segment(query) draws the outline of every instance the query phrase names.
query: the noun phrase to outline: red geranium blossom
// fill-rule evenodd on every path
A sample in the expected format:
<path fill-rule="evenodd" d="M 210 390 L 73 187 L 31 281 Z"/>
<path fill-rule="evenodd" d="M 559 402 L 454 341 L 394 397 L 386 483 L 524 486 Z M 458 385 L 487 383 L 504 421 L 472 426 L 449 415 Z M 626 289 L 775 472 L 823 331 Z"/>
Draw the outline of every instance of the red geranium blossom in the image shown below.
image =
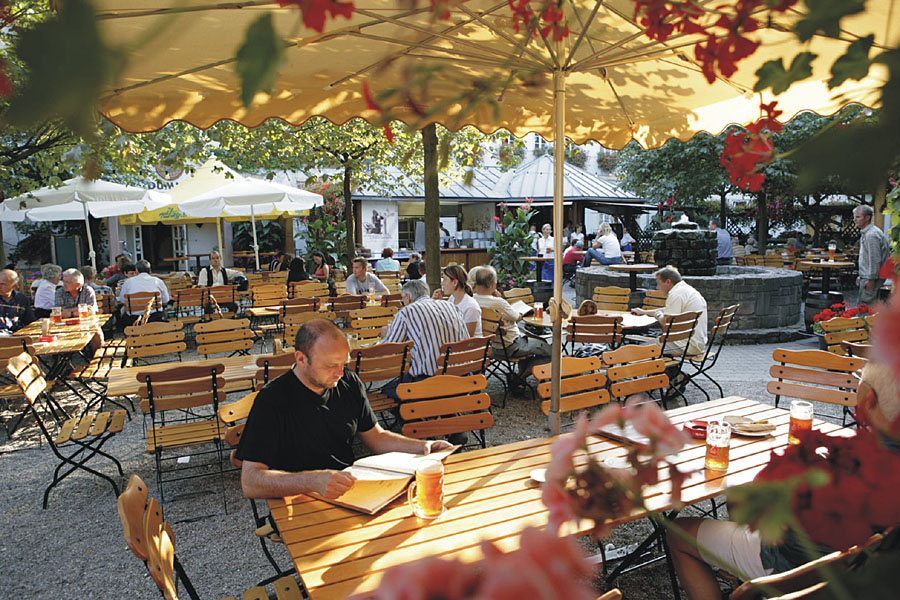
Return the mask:
<path fill-rule="evenodd" d="M 329 13 L 332 18 L 342 16 L 348 19 L 351 17 L 354 11 L 354 6 L 352 2 L 338 2 L 331 0 L 276 0 L 280 6 L 296 6 L 301 10 L 303 22 L 306 27 L 320 33 L 324 30 L 325 22 Z"/>

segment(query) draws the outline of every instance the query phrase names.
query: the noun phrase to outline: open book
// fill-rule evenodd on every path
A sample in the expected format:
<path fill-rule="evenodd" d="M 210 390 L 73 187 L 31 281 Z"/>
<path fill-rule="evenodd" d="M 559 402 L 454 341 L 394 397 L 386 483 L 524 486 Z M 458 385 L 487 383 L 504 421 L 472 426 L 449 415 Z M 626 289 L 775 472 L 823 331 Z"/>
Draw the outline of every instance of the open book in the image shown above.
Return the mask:
<path fill-rule="evenodd" d="M 534 311 L 534 307 L 527 304 L 520 300 L 519 300 L 511 304 L 511 308 L 517 312 L 521 315 L 524 316 Z"/>
<path fill-rule="evenodd" d="M 415 474 L 416 466 L 419 460 L 425 459 L 442 461 L 461 447 L 455 444 L 451 448 L 426 455 L 400 452 L 393 452 L 361 458 L 344 470 L 355 477 L 356 481 L 348 491 L 336 499 L 328 499 L 316 494 L 310 494 L 316 498 L 340 506 L 369 514 L 375 514 L 404 492 Z"/>

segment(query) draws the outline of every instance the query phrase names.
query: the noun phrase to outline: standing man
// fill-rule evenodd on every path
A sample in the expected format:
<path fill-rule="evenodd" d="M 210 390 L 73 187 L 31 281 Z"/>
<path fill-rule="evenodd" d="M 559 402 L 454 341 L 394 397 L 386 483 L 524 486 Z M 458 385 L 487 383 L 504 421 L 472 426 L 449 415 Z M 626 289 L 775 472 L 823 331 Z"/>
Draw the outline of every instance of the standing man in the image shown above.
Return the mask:
<path fill-rule="evenodd" d="M 709 222 L 709 230 L 715 232 L 717 237 L 717 252 L 718 256 L 717 261 L 717 265 L 731 265 L 733 258 L 733 249 L 731 237 L 727 230 L 721 228 L 721 223 L 719 217 L 712 217 Z"/>
<path fill-rule="evenodd" d="M 357 257 L 353 259 L 352 268 L 353 274 L 346 279 L 346 293 L 354 295 L 376 293 L 384 293 L 388 291 L 386 287 L 375 275 L 367 273 L 368 263 L 367 259 L 363 257 Z"/>
<path fill-rule="evenodd" d="M 137 316 L 143 313 L 145 306 L 128 306 L 126 299 L 127 295 L 141 292 L 159 292 L 159 304 L 153 307 L 149 321 L 158 321 L 165 320 L 165 306 L 170 300 L 168 289 L 162 280 L 150 274 L 151 266 L 147 260 L 139 260 L 136 265 L 138 274 L 125 280 L 120 291 L 119 302 L 126 305 L 123 317 L 126 326 L 134 322 Z"/>
<path fill-rule="evenodd" d="M 198 274 L 198 287 L 209 287 L 227 285 L 234 282 L 235 277 L 241 273 L 232 269 L 223 268 L 221 265 L 222 261 L 219 251 L 212 251 L 209 256 L 210 263 L 209 266 L 203 267 Z"/>
<path fill-rule="evenodd" d="M 62 273 L 62 287 L 56 290 L 55 299 L 55 306 L 61 308 L 61 313 L 64 318 L 79 316 L 78 308 L 80 304 L 88 305 L 91 312 L 96 315 L 98 310 L 95 293 L 92 287 L 84 285 L 84 276 L 78 269 L 70 268 Z"/>
<path fill-rule="evenodd" d="M 450 444 L 442 440 L 416 440 L 384 430 L 378 423 L 366 396 L 365 387 L 355 373 L 346 369 L 349 345 L 343 333 L 331 321 L 316 319 L 302 325 L 295 339 L 295 365 L 291 370 L 270 382 L 259 392 L 248 417 L 236 455 L 242 461 L 241 486 L 247 498 L 271 498 L 314 492 L 326 498 L 337 498 L 353 486 L 355 478 L 342 470 L 354 461 L 352 442 L 356 436 L 375 453 L 395 451 L 426 454 L 448 448 Z"/>
<path fill-rule="evenodd" d="M 872 223 L 874 211 L 870 206 L 861 205 L 855 208 L 853 212 L 854 221 L 861 232 L 858 265 L 859 279 L 858 277 L 859 292 L 858 303 L 871 304 L 877 297 L 878 291 L 885 281 L 878 278 L 878 272 L 890 254 L 890 242 L 886 235 Z"/>
<path fill-rule="evenodd" d="M 28 297 L 18 289 L 19 277 L 15 270 L 5 269 L 0 272 L 0 331 L 12 333 L 34 321 L 36 318 Z"/>
<path fill-rule="evenodd" d="M 685 282 L 678 271 L 674 266 L 667 266 L 656 271 L 657 289 L 667 294 L 666 303 L 662 309 L 647 310 L 636 308 L 632 309 L 632 314 L 653 316 L 658 319 L 661 323 L 666 315 L 674 315 L 689 312 L 701 312 L 688 345 L 688 353 L 692 355 L 704 352 L 708 337 L 707 328 L 707 304 L 705 298 L 694 288 Z"/>

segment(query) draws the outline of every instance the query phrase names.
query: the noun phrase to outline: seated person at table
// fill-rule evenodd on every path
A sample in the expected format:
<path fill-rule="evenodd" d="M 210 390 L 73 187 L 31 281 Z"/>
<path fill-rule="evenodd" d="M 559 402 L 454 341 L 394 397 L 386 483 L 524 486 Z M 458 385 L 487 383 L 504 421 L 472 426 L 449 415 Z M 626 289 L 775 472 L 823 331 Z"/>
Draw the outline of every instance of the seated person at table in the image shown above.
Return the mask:
<path fill-rule="evenodd" d="M 582 266 L 587 267 L 591 265 L 592 261 L 596 259 L 601 265 L 620 264 L 622 260 L 621 250 L 619 241 L 609 224 L 604 222 L 599 225 L 598 236 L 594 240 L 591 248 L 587 249 Z"/>
<path fill-rule="evenodd" d="M 241 486 L 247 498 L 271 498 L 314 492 L 328 498 L 337 498 L 353 486 L 354 478 L 341 470 L 354 462 L 352 443 L 355 435 L 374 453 L 397 451 L 424 454 L 449 448 L 451 444 L 442 440 L 417 440 L 386 431 L 379 425 L 369 404 L 364 386 L 355 373 L 345 368 L 349 345 L 343 333 L 331 321 L 316 319 L 302 325 L 295 339 L 295 365 L 290 371 L 271 381 L 257 394 L 235 456 L 242 461 Z"/>
<path fill-rule="evenodd" d="M 420 261 L 421 256 L 417 253 L 410 253 L 406 271 L 407 279 L 420 279 L 424 273 L 423 265 Z"/>
<path fill-rule="evenodd" d="M 278 251 L 275 257 L 269 266 L 269 272 L 277 272 L 287 270 L 289 267 L 289 263 L 290 263 L 288 255 L 281 251 Z"/>
<path fill-rule="evenodd" d="M 583 250 L 584 243 L 579 240 L 575 240 L 571 246 L 564 252 L 563 259 L 563 271 L 564 275 L 574 274 L 582 260 L 577 252 Z"/>
<path fill-rule="evenodd" d="M 56 290 L 55 301 L 55 306 L 61 308 L 61 313 L 63 318 L 79 317 L 78 305 L 86 305 L 92 314 L 97 314 L 98 310 L 94 289 L 84 284 L 84 276 L 78 269 L 72 268 L 62 272 L 62 287 Z"/>
<path fill-rule="evenodd" d="M 697 312 L 701 313 L 688 344 L 688 354 L 700 354 L 705 351 L 707 340 L 707 303 L 703 296 L 694 288 L 685 282 L 676 268 L 670 265 L 656 271 L 657 289 L 667 294 L 666 303 L 663 308 L 650 310 L 635 308 L 631 310 L 632 314 L 653 316 L 662 322 L 665 315 L 673 315 L 688 312 Z M 685 343 L 679 342 L 675 348 L 683 348 Z"/>
<path fill-rule="evenodd" d="M 316 280 L 325 281 L 329 280 L 330 268 L 326 261 L 323 253 L 319 251 L 315 251 L 312 256 L 313 261 L 312 266 L 313 269 L 311 274 Z"/>
<path fill-rule="evenodd" d="M 382 251 L 382 258 L 375 265 L 374 272 L 400 272 L 400 263 L 393 258 L 394 252 L 391 248 L 384 248 Z"/>
<path fill-rule="evenodd" d="M 455 305 L 462 314 L 464 323 L 468 331 L 469 337 L 482 335 L 481 308 L 473 297 L 473 291 L 468 281 L 469 276 L 461 265 L 449 265 L 442 270 L 441 289 L 434 291 L 433 298 L 440 301 L 446 295 L 448 301 Z"/>
<path fill-rule="evenodd" d="M 374 275 L 367 272 L 368 262 L 366 258 L 362 257 L 357 257 L 353 259 L 353 274 L 346 278 L 346 292 L 353 295 L 383 293 L 387 292 L 386 286 Z"/>
<path fill-rule="evenodd" d="M 495 269 L 490 266 L 483 266 L 478 270 L 474 292 L 474 298 L 482 309 L 488 308 L 499 311 L 502 318 L 503 332 L 503 341 L 495 339 L 494 343 L 495 349 L 501 347 L 501 343 L 505 343 L 509 357 L 519 357 L 525 359 L 518 362 L 518 376 L 523 379 L 530 375 L 534 366 L 549 362 L 551 357 L 551 347 L 545 341 L 520 334 L 516 322 L 522 319 L 522 315 L 512 308 L 505 299 L 496 295 L 497 287 L 497 277 Z"/>
<path fill-rule="evenodd" d="M 209 287 L 233 284 L 236 277 L 242 275 L 239 271 L 222 267 L 222 261 L 220 253 L 216 251 L 212 251 L 209 256 L 210 265 L 202 268 L 199 273 L 197 283 L 198 287 Z"/>
<path fill-rule="evenodd" d="M 18 290 L 19 276 L 14 270 L 5 269 L 0 272 L 0 331 L 14 332 L 32 322 L 36 319 L 31 303 L 27 296 Z"/>
<path fill-rule="evenodd" d="M 117 272 L 110 276 L 105 280 L 108 287 L 115 291 L 117 289 L 121 282 L 128 278 L 128 274 L 129 270 L 134 271 L 134 266 L 132 262 L 123 257 L 121 261 L 121 265 L 117 271 Z"/>
<path fill-rule="evenodd" d="M 718 600 L 722 597 L 716 577 L 716 570 L 736 571 L 751 579 L 790 570 L 811 560 L 793 531 L 787 532 L 783 541 L 776 545 L 764 545 L 759 532 L 733 522 L 707 518 L 685 517 L 676 519 L 676 523 L 705 550 L 701 551 L 695 545 L 668 531 L 667 538 L 672 560 L 680 581 L 689 600 Z M 894 452 L 900 450 L 895 440 L 887 437 L 891 430 L 896 434 L 900 409 L 900 382 L 890 368 L 870 361 L 863 370 L 857 393 L 860 408 L 866 415 L 871 429 L 879 436 L 885 447 Z M 833 522 L 822 520 L 821 527 L 833 527 Z M 826 555 L 831 549 L 819 547 L 818 551 Z"/>
<path fill-rule="evenodd" d="M 296 257 L 290 261 L 288 272 L 287 283 L 290 283 L 300 281 L 307 281 L 312 279 L 311 275 L 307 272 L 304 258 Z"/>
<path fill-rule="evenodd" d="M 84 278 L 84 285 L 92 288 L 96 294 L 107 294 L 111 295 L 114 294 L 113 290 L 110 286 L 97 283 L 96 280 L 96 271 L 91 265 L 86 265 L 79 268 Z"/>
<path fill-rule="evenodd" d="M 56 294 L 57 288 L 60 284 L 60 278 L 62 270 L 58 265 L 48 263 L 41 266 L 41 279 L 37 281 L 36 290 L 33 283 L 34 306 L 34 310 L 36 318 L 44 318 L 49 317 L 51 310 L 56 306 Z"/>
<path fill-rule="evenodd" d="M 635 240 L 627 228 L 623 228 L 623 235 L 620 241 L 621 250 L 629 252 L 633 251 L 633 245 L 635 242 Z"/>
<path fill-rule="evenodd" d="M 149 321 L 165 321 L 165 307 L 170 299 L 168 289 L 164 282 L 151 274 L 151 264 L 145 260 L 140 260 L 136 265 L 138 274 L 129 278 L 123 283 L 118 299 L 119 303 L 125 304 L 122 320 L 126 327 L 135 321 L 139 315 L 144 312 L 145 306 L 128 306 L 125 301 L 126 295 L 141 292 L 159 292 L 159 303 L 152 306 Z"/>

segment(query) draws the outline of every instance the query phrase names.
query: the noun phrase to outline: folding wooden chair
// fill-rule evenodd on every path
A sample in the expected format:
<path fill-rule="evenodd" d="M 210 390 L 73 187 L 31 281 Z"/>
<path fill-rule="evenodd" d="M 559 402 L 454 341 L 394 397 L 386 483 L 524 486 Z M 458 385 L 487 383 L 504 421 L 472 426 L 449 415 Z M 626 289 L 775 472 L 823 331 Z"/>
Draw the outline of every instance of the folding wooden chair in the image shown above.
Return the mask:
<path fill-rule="evenodd" d="M 255 377 L 256 385 L 256 389 L 259 390 L 270 381 L 288 371 L 292 368 L 295 362 L 295 357 L 293 352 L 284 352 L 284 353 L 267 356 L 260 356 L 256 361 L 257 369 Z"/>
<path fill-rule="evenodd" d="M 174 533 L 169 523 L 163 521 L 162 511 L 159 503 L 147 494 L 147 487 L 136 475 L 132 475 L 125 492 L 119 497 L 117 508 L 127 545 L 134 555 L 144 563 L 151 578 L 166 600 L 178 600 L 178 580 L 190 600 L 201 599 L 176 555 Z M 280 600 L 300 600 L 305 597 L 296 579 L 292 576 L 285 576 L 276 580 L 273 585 L 275 596 Z M 245 591 L 242 600 L 269 600 L 269 593 L 262 584 Z M 235 600 L 233 596 L 221 600 Z"/>
<path fill-rule="evenodd" d="M 236 285 L 223 285 L 221 286 L 214 286 L 207 288 L 207 304 L 204 312 L 210 319 L 214 313 L 218 317 L 225 318 L 232 318 L 237 316 L 238 310 L 238 294 Z"/>
<path fill-rule="evenodd" d="M 397 309 L 402 308 L 403 304 L 402 293 L 393 293 L 383 294 L 381 298 L 382 306 L 387 307 L 396 307 Z"/>
<path fill-rule="evenodd" d="M 282 320 L 288 315 L 292 314 L 308 312 L 314 312 L 318 311 L 320 304 L 320 299 L 314 296 L 308 297 L 297 296 L 282 301 L 279 313 Z"/>
<path fill-rule="evenodd" d="M 711 398 L 707 393 L 695 380 L 698 376 L 703 376 L 715 385 L 719 394 L 719 398 L 724 397 L 724 392 L 720 384 L 709 375 L 709 371 L 714 367 L 725 343 L 728 331 L 735 315 L 740 305 L 736 304 L 722 309 L 716 319 L 710 332 L 705 351 L 702 355 L 687 355 L 685 364 L 690 366 L 695 370 L 692 374 L 682 369 L 681 373 L 686 379 L 703 393 L 708 402 Z"/>
<path fill-rule="evenodd" d="M 610 396 L 615 399 L 623 401 L 633 394 L 644 393 L 651 397 L 654 390 L 660 390 L 660 401 L 665 405 L 666 397 L 663 391 L 669 387 L 669 379 L 665 372 L 666 366 L 662 356 L 662 348 L 658 345 L 625 345 L 616 350 L 603 353 L 602 358 L 603 365 L 607 368 L 606 376 L 610 384 Z"/>
<path fill-rule="evenodd" d="M 136 364 L 140 363 L 149 364 L 147 359 L 171 354 L 176 354 L 178 361 L 181 362 L 181 353 L 186 350 L 185 336 L 182 323 L 177 321 L 171 322 L 156 322 L 130 326 L 125 328 L 126 342 L 126 357 Z"/>
<path fill-rule="evenodd" d="M 336 318 L 345 320 L 349 319 L 350 312 L 354 310 L 365 308 L 366 304 L 366 295 L 344 295 L 332 297 L 328 300 L 328 311 L 334 313 Z"/>
<path fill-rule="evenodd" d="M 865 320 L 859 317 L 849 318 L 836 317 L 819 323 L 825 333 L 825 341 L 828 351 L 844 356 L 847 352 L 841 347 L 841 342 L 862 343 L 868 342 L 869 338 L 869 330 L 867 329 Z"/>
<path fill-rule="evenodd" d="M 449 342 L 442 345 L 438 359 L 439 374 L 446 375 L 459 375 L 484 374 L 490 364 L 491 348 L 494 339 L 493 335 L 481 337 L 473 337 L 455 342 Z"/>
<path fill-rule="evenodd" d="M 388 326 L 393 320 L 399 309 L 395 307 L 372 306 L 368 306 L 364 308 L 349 311 L 349 325 L 352 331 L 355 332 L 361 344 L 372 343 L 377 343 L 380 339 L 383 327 Z"/>
<path fill-rule="evenodd" d="M 14 378 L 7 373 L 7 367 L 9 360 L 25 352 L 34 358 L 35 352 L 31 337 L 0 337 L 0 400 L 5 406 L 8 411 L 12 406 L 12 401 L 23 398 L 22 390 Z M 27 406 L 21 413 L 10 422 L 6 424 L 7 435 L 11 438 L 23 420 L 29 414 L 30 410 Z M 52 389 L 53 382 L 48 382 L 47 389 Z"/>
<path fill-rule="evenodd" d="M 229 353 L 229 356 L 249 354 L 257 339 L 255 332 L 250 329 L 250 319 L 221 319 L 204 323 L 198 323 L 195 327 L 197 352 L 207 357 L 211 354 Z"/>
<path fill-rule="evenodd" d="M 173 307 L 171 319 L 182 323 L 185 325 L 193 325 L 204 320 L 204 310 L 209 301 L 207 297 L 208 293 L 208 288 L 186 288 L 176 291 L 173 297 Z"/>
<path fill-rule="evenodd" d="M 47 508 L 50 491 L 64 479 L 76 471 L 81 470 L 106 480 L 113 487 L 114 493 L 118 496 L 118 488 L 115 481 L 107 475 L 87 466 L 88 461 L 98 456 L 108 459 L 116 466 L 119 476 L 124 476 L 118 459 L 100 449 L 113 437 L 122 431 L 127 411 L 120 409 L 113 412 L 102 412 L 95 414 L 85 414 L 77 418 L 69 418 L 61 422 L 57 421 L 48 427 L 43 416 L 35 409 L 35 403 L 49 393 L 46 382 L 32 356 L 25 351 L 17 356 L 10 358 L 5 369 L 16 381 L 41 432 L 59 462 L 54 471 L 52 481 L 43 494 L 43 509 Z M 50 429 L 58 429 L 55 436 L 51 434 Z M 54 403 L 48 399 L 48 406 Z"/>
<path fill-rule="evenodd" d="M 597 305 L 598 310 L 628 311 L 629 307 L 630 289 L 616 286 L 608 286 L 604 287 L 595 287 L 593 294 L 592 299 Z"/>
<path fill-rule="evenodd" d="M 472 432 L 483 448 L 487 447 L 485 431 L 493 426 L 494 420 L 490 411 L 491 399 L 486 392 L 487 380 L 483 375 L 474 375 L 462 377 L 451 375 L 437 375 L 422 381 L 413 383 L 401 383 L 397 388 L 397 394 L 401 401 L 399 412 L 403 424 L 400 432 L 405 436 L 419 439 L 430 438 L 452 434 Z"/>
<path fill-rule="evenodd" d="M 604 365 L 599 357 L 576 358 L 572 357 L 562 357 L 561 364 L 560 399 L 559 412 L 581 411 L 587 408 L 609 403 L 610 395 L 606 388 L 607 378 L 601 370 Z M 534 370 L 535 376 L 539 381 L 538 394 L 543 401 L 541 407 L 544 414 L 549 416 L 551 399 L 551 364 L 536 366 Z"/>
<path fill-rule="evenodd" d="M 655 289 L 646 289 L 642 305 L 642 309 L 647 310 L 654 310 L 665 307 L 667 296 L 667 293 Z"/>
<path fill-rule="evenodd" d="M 527 381 L 518 374 L 518 363 L 530 357 L 513 357 L 510 353 L 503 335 L 507 326 L 503 322 L 501 313 L 493 309 L 482 308 L 482 331 L 484 335 L 493 335 L 495 339 L 491 352 L 492 364 L 487 368 L 486 376 L 496 376 L 501 382 L 504 387 L 504 395 L 501 407 L 505 408 L 507 398 L 512 390 L 513 385 L 517 383 L 531 391 L 532 400 L 535 396 L 535 390 Z M 510 327 L 516 327 L 513 323 Z"/>
<path fill-rule="evenodd" d="M 314 297 L 318 298 L 322 301 L 330 296 L 330 289 L 327 283 L 313 280 L 293 282 L 288 284 L 289 298 L 309 298 Z"/>
<path fill-rule="evenodd" d="M 529 305 L 534 304 L 534 298 L 532 290 L 529 288 L 512 288 L 503 292 L 502 293 L 504 298 L 511 304 L 517 301 L 521 301 Z"/>
<path fill-rule="evenodd" d="M 805 350 L 797 351 L 777 349 L 773 353 L 773 358 L 777 364 L 770 367 L 770 375 L 776 379 L 767 383 L 767 391 L 775 396 L 775 406 L 778 407 L 781 397 L 785 397 L 837 405 L 842 407 L 842 425 L 846 425 L 848 415 L 852 417 L 851 409 L 857 405 L 856 393 L 859 381 L 857 373 L 867 363 L 866 359 L 855 357 L 843 357 L 830 352 L 818 350 Z"/>
<path fill-rule="evenodd" d="M 587 315 L 583 316 L 573 315 L 566 325 L 567 338 L 566 343 L 569 355 L 574 355 L 577 350 L 576 345 L 605 345 L 604 350 L 613 350 L 621 344 L 623 335 L 622 326 L 623 316 Z"/>
<path fill-rule="evenodd" d="M 192 476 L 180 474 L 206 465 L 175 466 L 168 472 L 175 473 L 174 477 L 164 478 L 165 460 L 174 461 L 177 457 L 164 460 L 163 454 L 174 450 L 183 458 L 189 449 L 213 445 L 213 450 L 195 452 L 190 458 L 210 454 L 216 455 L 223 503 L 227 513 L 227 504 L 225 496 L 222 445 L 224 434 L 224 427 L 217 415 L 220 397 L 224 399 L 225 380 L 221 375 L 224 371 L 224 365 L 218 364 L 209 367 L 177 367 L 161 371 L 138 373 L 137 380 L 142 384 L 139 390 L 142 411 L 150 414 L 152 425 L 147 431 L 146 451 L 155 455 L 157 484 L 161 500 L 165 504 L 164 484 L 212 474 L 207 472 Z"/>
<path fill-rule="evenodd" d="M 282 342 L 284 347 L 293 347 L 296 337 L 298 331 L 302 325 L 308 321 L 316 319 L 324 319 L 334 321 L 336 317 L 334 312 L 303 312 L 301 313 L 289 314 L 284 317 L 282 321 Z"/>
<path fill-rule="evenodd" d="M 402 379 L 408 376 L 410 364 L 410 353 L 414 343 L 410 341 L 396 343 L 383 343 L 363 348 L 354 349 L 350 351 L 350 361 L 347 367 L 353 369 L 365 385 L 368 399 L 373 411 L 377 414 L 391 411 L 397 407 L 397 402 L 379 389 L 378 383 L 385 383 L 394 379 Z"/>

